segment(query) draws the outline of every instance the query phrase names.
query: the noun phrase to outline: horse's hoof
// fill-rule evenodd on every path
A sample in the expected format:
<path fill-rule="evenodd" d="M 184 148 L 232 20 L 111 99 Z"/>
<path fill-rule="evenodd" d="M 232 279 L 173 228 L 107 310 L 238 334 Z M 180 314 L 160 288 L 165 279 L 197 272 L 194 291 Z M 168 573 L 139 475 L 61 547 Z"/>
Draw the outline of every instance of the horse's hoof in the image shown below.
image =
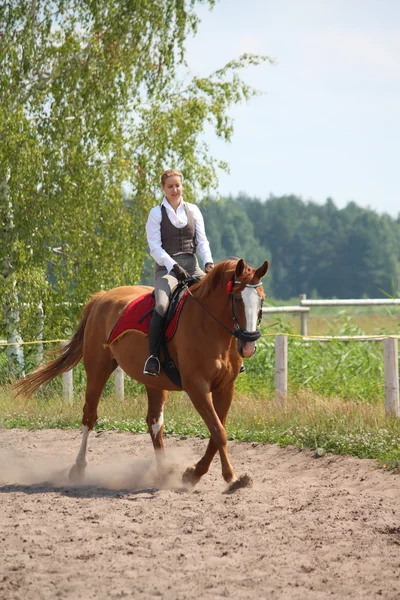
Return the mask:
<path fill-rule="evenodd" d="M 69 481 L 72 483 L 81 483 L 84 481 L 85 475 L 85 466 L 79 466 L 75 464 L 70 470 L 69 473 Z"/>
<path fill-rule="evenodd" d="M 182 481 L 185 486 L 189 487 L 193 487 L 197 484 L 201 477 L 196 474 L 195 468 L 190 467 L 188 468 L 187 468 L 182 477 Z"/>
<path fill-rule="evenodd" d="M 246 474 L 242 475 L 237 479 L 232 482 L 228 487 L 226 491 L 226 493 L 230 493 L 242 488 L 251 488 L 253 485 L 253 480 L 250 475 Z"/>

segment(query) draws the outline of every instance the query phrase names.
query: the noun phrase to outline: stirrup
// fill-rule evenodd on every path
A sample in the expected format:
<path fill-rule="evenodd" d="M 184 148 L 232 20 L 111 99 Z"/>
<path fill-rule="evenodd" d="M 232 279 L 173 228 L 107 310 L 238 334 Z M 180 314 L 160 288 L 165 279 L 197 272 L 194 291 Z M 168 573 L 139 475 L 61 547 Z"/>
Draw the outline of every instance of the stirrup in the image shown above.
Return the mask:
<path fill-rule="evenodd" d="M 143 374 L 149 375 L 152 376 L 159 376 L 160 372 L 160 362 L 157 356 L 151 355 L 150 355 L 146 361 L 146 362 L 144 366 Z"/>

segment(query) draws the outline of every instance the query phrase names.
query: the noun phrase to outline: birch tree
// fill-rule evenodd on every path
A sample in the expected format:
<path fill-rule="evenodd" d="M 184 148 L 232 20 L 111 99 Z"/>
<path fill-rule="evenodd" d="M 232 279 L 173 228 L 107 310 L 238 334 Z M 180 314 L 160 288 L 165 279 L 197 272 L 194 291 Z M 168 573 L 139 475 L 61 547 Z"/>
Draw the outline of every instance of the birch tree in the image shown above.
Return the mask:
<path fill-rule="evenodd" d="M 7 192 L 0 195 L 4 235 L 0 241 L 0 258 L 6 259 L 12 249 L 12 264 L 4 268 L 0 291 L 3 297 L 14 297 L 21 319 L 15 323 L 26 336 L 35 336 L 38 329 L 37 308 L 41 302 L 45 315 L 44 337 L 68 335 L 83 304 L 98 289 L 137 283 L 140 277 L 146 252 L 144 225 L 149 209 L 160 200 L 159 177 L 164 168 L 174 167 L 182 170 L 185 180 L 185 198 L 196 202 L 217 185 L 217 171 L 228 167 L 212 157 L 202 139 L 204 127 L 211 124 L 217 136 L 229 141 L 234 133 L 229 111 L 231 106 L 251 98 L 257 92 L 242 81 L 239 74 L 242 68 L 262 62 L 262 57 L 245 55 L 218 69 L 207 78 L 185 78 L 184 84 L 177 75 L 185 69 L 185 39 L 196 32 L 199 21 L 195 11 L 196 4 L 214 5 L 213 0 L 87 0 L 9 0 L 0 5 L 0 181 Z M 12 208 L 13 227 L 8 227 L 7 218 Z"/>

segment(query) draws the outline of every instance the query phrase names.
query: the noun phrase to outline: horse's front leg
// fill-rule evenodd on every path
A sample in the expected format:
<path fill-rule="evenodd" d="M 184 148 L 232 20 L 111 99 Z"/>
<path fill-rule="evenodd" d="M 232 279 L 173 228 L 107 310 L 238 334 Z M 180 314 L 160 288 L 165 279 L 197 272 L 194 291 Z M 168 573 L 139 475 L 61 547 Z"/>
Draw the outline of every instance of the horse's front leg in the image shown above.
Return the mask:
<path fill-rule="evenodd" d="M 229 483 L 237 479 L 233 468 L 230 462 L 227 451 L 227 435 L 224 425 L 233 397 L 233 385 L 223 390 L 214 391 L 212 395 L 208 392 L 203 394 L 196 389 L 186 389 L 196 409 L 204 420 L 210 432 L 210 439 L 205 453 L 201 460 L 192 468 L 187 469 L 183 476 L 184 483 L 195 485 L 208 470 L 211 463 L 217 451 L 219 451 L 220 455 L 222 470 L 222 474 L 225 481 Z"/>
<path fill-rule="evenodd" d="M 159 478 L 162 480 L 165 474 L 164 471 L 164 444 L 163 437 L 164 421 L 163 416 L 164 406 L 168 397 L 168 391 L 146 386 L 146 388 L 148 399 L 148 409 L 146 421 L 152 441 L 156 456 L 157 465 Z"/>
<path fill-rule="evenodd" d="M 226 420 L 233 398 L 234 390 L 234 386 L 232 385 L 222 390 L 216 390 L 212 392 L 213 405 L 222 425 L 225 427 Z M 196 470 L 203 475 L 208 472 L 209 468 L 214 457 L 218 450 L 218 448 L 212 438 L 209 441 L 205 454 L 196 465 Z M 230 480 L 229 478 L 231 474 L 230 471 L 224 472 L 224 466 L 223 458 L 221 455 L 222 473 L 224 480 L 229 482 L 236 479 L 235 474 Z M 228 462 L 230 464 L 229 459 Z"/>

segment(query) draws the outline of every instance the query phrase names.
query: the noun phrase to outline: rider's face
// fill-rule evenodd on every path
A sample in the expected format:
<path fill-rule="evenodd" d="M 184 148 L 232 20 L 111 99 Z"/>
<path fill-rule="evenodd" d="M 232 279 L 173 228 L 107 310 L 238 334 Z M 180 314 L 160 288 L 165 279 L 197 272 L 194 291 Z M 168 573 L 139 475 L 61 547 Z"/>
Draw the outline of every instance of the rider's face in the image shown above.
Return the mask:
<path fill-rule="evenodd" d="M 182 182 L 180 177 L 176 175 L 171 175 L 173 176 L 168 177 L 162 187 L 166 198 L 171 205 L 175 207 L 178 206 L 181 200 L 182 192 Z"/>

